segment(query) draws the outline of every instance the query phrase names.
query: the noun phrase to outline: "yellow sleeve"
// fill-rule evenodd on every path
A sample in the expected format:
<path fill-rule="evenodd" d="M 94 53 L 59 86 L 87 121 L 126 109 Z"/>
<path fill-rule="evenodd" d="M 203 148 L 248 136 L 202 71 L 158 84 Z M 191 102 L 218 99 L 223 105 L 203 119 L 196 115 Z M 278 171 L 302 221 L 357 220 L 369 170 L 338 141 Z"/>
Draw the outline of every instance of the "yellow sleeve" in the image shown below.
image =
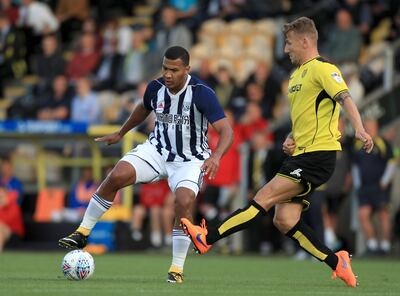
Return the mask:
<path fill-rule="evenodd" d="M 347 84 L 345 82 L 339 69 L 334 65 L 326 62 L 322 62 L 317 70 L 316 77 L 321 86 L 327 93 L 331 98 L 334 98 L 340 93 L 348 90 Z"/>

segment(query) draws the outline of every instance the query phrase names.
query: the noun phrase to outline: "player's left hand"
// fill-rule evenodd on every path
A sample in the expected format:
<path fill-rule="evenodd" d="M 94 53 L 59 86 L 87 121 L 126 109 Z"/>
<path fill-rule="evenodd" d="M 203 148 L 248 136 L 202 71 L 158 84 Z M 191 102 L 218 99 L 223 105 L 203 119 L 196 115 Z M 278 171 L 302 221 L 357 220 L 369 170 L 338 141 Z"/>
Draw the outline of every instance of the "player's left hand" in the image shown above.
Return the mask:
<path fill-rule="evenodd" d="M 218 170 L 220 162 L 220 157 L 219 157 L 216 155 L 212 155 L 207 159 L 205 160 L 201 168 L 201 169 L 204 173 L 210 179 L 214 179 Z"/>
<path fill-rule="evenodd" d="M 372 150 L 374 146 L 373 140 L 369 134 L 363 130 L 359 131 L 356 131 L 355 136 L 355 137 L 363 142 L 363 149 L 368 153 L 370 153 Z"/>

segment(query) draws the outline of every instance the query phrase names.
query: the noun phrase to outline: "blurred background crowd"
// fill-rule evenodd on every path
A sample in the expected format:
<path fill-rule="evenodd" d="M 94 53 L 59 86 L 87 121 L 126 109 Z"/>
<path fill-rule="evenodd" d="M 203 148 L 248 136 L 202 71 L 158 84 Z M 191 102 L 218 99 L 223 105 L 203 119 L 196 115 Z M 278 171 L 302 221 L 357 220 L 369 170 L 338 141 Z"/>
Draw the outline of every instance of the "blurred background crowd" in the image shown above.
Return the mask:
<path fill-rule="evenodd" d="M 310 209 L 303 215 L 332 249 L 345 247 L 359 254 L 375 256 L 400 253 L 399 160 L 400 135 L 399 130 L 400 106 L 397 102 L 400 91 L 400 2 L 393 0 L 276 0 L 270 1 L 234 0 L 0 0 L 0 120 L 4 122 L 34 120 L 44 123 L 57 121 L 95 125 L 117 125 L 123 123 L 136 104 L 142 99 L 147 83 L 159 75 L 164 51 L 170 46 L 179 45 L 189 49 L 191 56 L 191 72 L 213 88 L 234 129 L 235 139 L 233 146 L 222 162 L 216 180 L 206 182 L 197 200 L 196 215 L 215 224 L 234 208 L 241 206 L 276 173 L 284 157 L 281 146 L 290 129 L 287 93 L 288 78 L 293 67 L 283 52 L 284 39 L 281 29 L 283 24 L 299 16 L 308 16 L 315 21 L 319 34 L 320 53 L 340 68 L 354 100 L 362 112 L 368 130 L 374 138 L 376 147 L 370 157 L 360 150 L 360 144 L 352 141 L 352 132 L 342 117 L 341 124 L 343 151 L 338 154 L 336 171 L 331 180 L 314 193 Z M 121 155 L 118 149 L 99 147 L 103 156 L 101 176 L 93 173 L 92 166 L 73 161 L 77 156 L 92 157 L 91 150 L 56 135 L 43 145 L 46 165 L 46 188 L 38 188 L 34 164 L 37 159 L 37 141 L 0 131 L 1 180 L 0 187 L 0 249 L 5 245 L 10 248 L 55 247 L 58 238 L 73 229 L 80 220 L 84 208 L 103 177 Z M 160 248 L 171 244 L 173 209 L 173 196 L 164 182 L 134 187 L 133 206 L 122 223 L 112 216 L 97 237 L 101 242 L 107 232 L 112 233 L 109 249 L 127 249 Z M 296 259 L 307 257 L 298 251 L 272 226 L 272 212 L 248 231 L 221 242 L 217 249 L 224 253 L 258 252 L 262 254 L 277 252 L 296 253 Z M 135 131 L 146 134 L 152 129 L 153 117 Z M 214 131 L 209 131 L 210 148 L 215 147 L 218 139 Z M 56 160 L 61 156 L 70 159 L 68 168 L 61 165 Z"/>

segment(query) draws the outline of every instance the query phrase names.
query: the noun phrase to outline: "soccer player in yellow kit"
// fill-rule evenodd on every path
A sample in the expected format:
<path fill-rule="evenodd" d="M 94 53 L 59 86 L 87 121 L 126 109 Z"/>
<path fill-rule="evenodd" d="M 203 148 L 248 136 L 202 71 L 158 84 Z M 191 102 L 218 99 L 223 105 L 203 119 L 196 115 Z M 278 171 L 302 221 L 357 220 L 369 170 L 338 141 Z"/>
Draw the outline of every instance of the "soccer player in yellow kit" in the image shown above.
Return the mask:
<path fill-rule="evenodd" d="M 206 253 L 216 241 L 233 233 L 246 228 L 260 215 L 265 215 L 271 207 L 275 206 L 274 224 L 280 231 L 293 240 L 302 248 L 317 259 L 326 263 L 333 271 L 332 278 L 340 277 L 349 287 L 354 287 L 358 284 L 356 278 L 351 268 L 349 254 L 343 250 L 335 253 L 318 240 L 312 229 L 301 220 L 301 212 L 309 206 L 308 197 L 313 190 L 327 181 L 333 173 L 336 159 L 336 151 L 342 149 L 339 140 L 338 122 L 340 107 L 344 108 L 355 131 L 355 137 L 363 142 L 363 148 L 369 153 L 373 147 L 373 141 L 364 129 L 360 115 L 350 95 L 340 72 L 336 66 L 328 62 L 319 56 L 317 45 L 318 35 L 314 22 L 310 19 L 305 17 L 300 17 L 292 22 L 284 25 L 283 31 L 286 38 L 285 51 L 289 56 L 291 61 L 297 68 L 290 77 L 289 81 L 288 92 L 291 108 L 292 131 L 288 136 L 283 145 L 284 152 L 289 155 L 282 165 L 281 169 L 273 179 L 261 188 L 247 207 L 235 211 L 215 228 L 207 227 L 203 219 L 201 226 L 192 225 L 188 219 L 180 219 L 185 231 L 190 237 L 195 247 L 199 253 Z"/>

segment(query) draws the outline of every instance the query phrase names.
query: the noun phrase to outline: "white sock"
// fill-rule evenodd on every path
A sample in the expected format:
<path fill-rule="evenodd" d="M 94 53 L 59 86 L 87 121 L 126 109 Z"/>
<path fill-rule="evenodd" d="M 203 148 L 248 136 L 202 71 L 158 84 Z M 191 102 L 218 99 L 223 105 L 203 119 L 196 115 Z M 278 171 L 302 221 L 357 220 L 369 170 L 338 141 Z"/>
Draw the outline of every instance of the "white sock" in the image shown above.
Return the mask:
<path fill-rule="evenodd" d="M 85 212 L 83 219 L 80 225 L 80 227 L 82 227 L 89 230 L 90 231 L 95 225 L 102 215 L 112 206 L 112 202 L 106 200 L 100 197 L 95 193 L 94 193 Z"/>
<path fill-rule="evenodd" d="M 378 243 L 376 239 L 375 238 L 371 238 L 373 239 L 369 239 L 367 242 L 367 246 L 369 250 L 370 249 L 372 251 L 376 251 L 378 248 Z"/>
<path fill-rule="evenodd" d="M 389 252 L 391 248 L 391 244 L 390 241 L 386 240 L 382 240 L 384 241 L 381 241 L 380 246 L 381 250 L 385 252 Z"/>
<path fill-rule="evenodd" d="M 179 269 L 177 270 L 183 271 L 183 269 L 188 250 L 191 243 L 191 239 L 186 236 L 182 229 L 173 229 L 172 238 L 172 252 L 173 254 L 171 266 L 170 270 L 175 269 Z"/>

